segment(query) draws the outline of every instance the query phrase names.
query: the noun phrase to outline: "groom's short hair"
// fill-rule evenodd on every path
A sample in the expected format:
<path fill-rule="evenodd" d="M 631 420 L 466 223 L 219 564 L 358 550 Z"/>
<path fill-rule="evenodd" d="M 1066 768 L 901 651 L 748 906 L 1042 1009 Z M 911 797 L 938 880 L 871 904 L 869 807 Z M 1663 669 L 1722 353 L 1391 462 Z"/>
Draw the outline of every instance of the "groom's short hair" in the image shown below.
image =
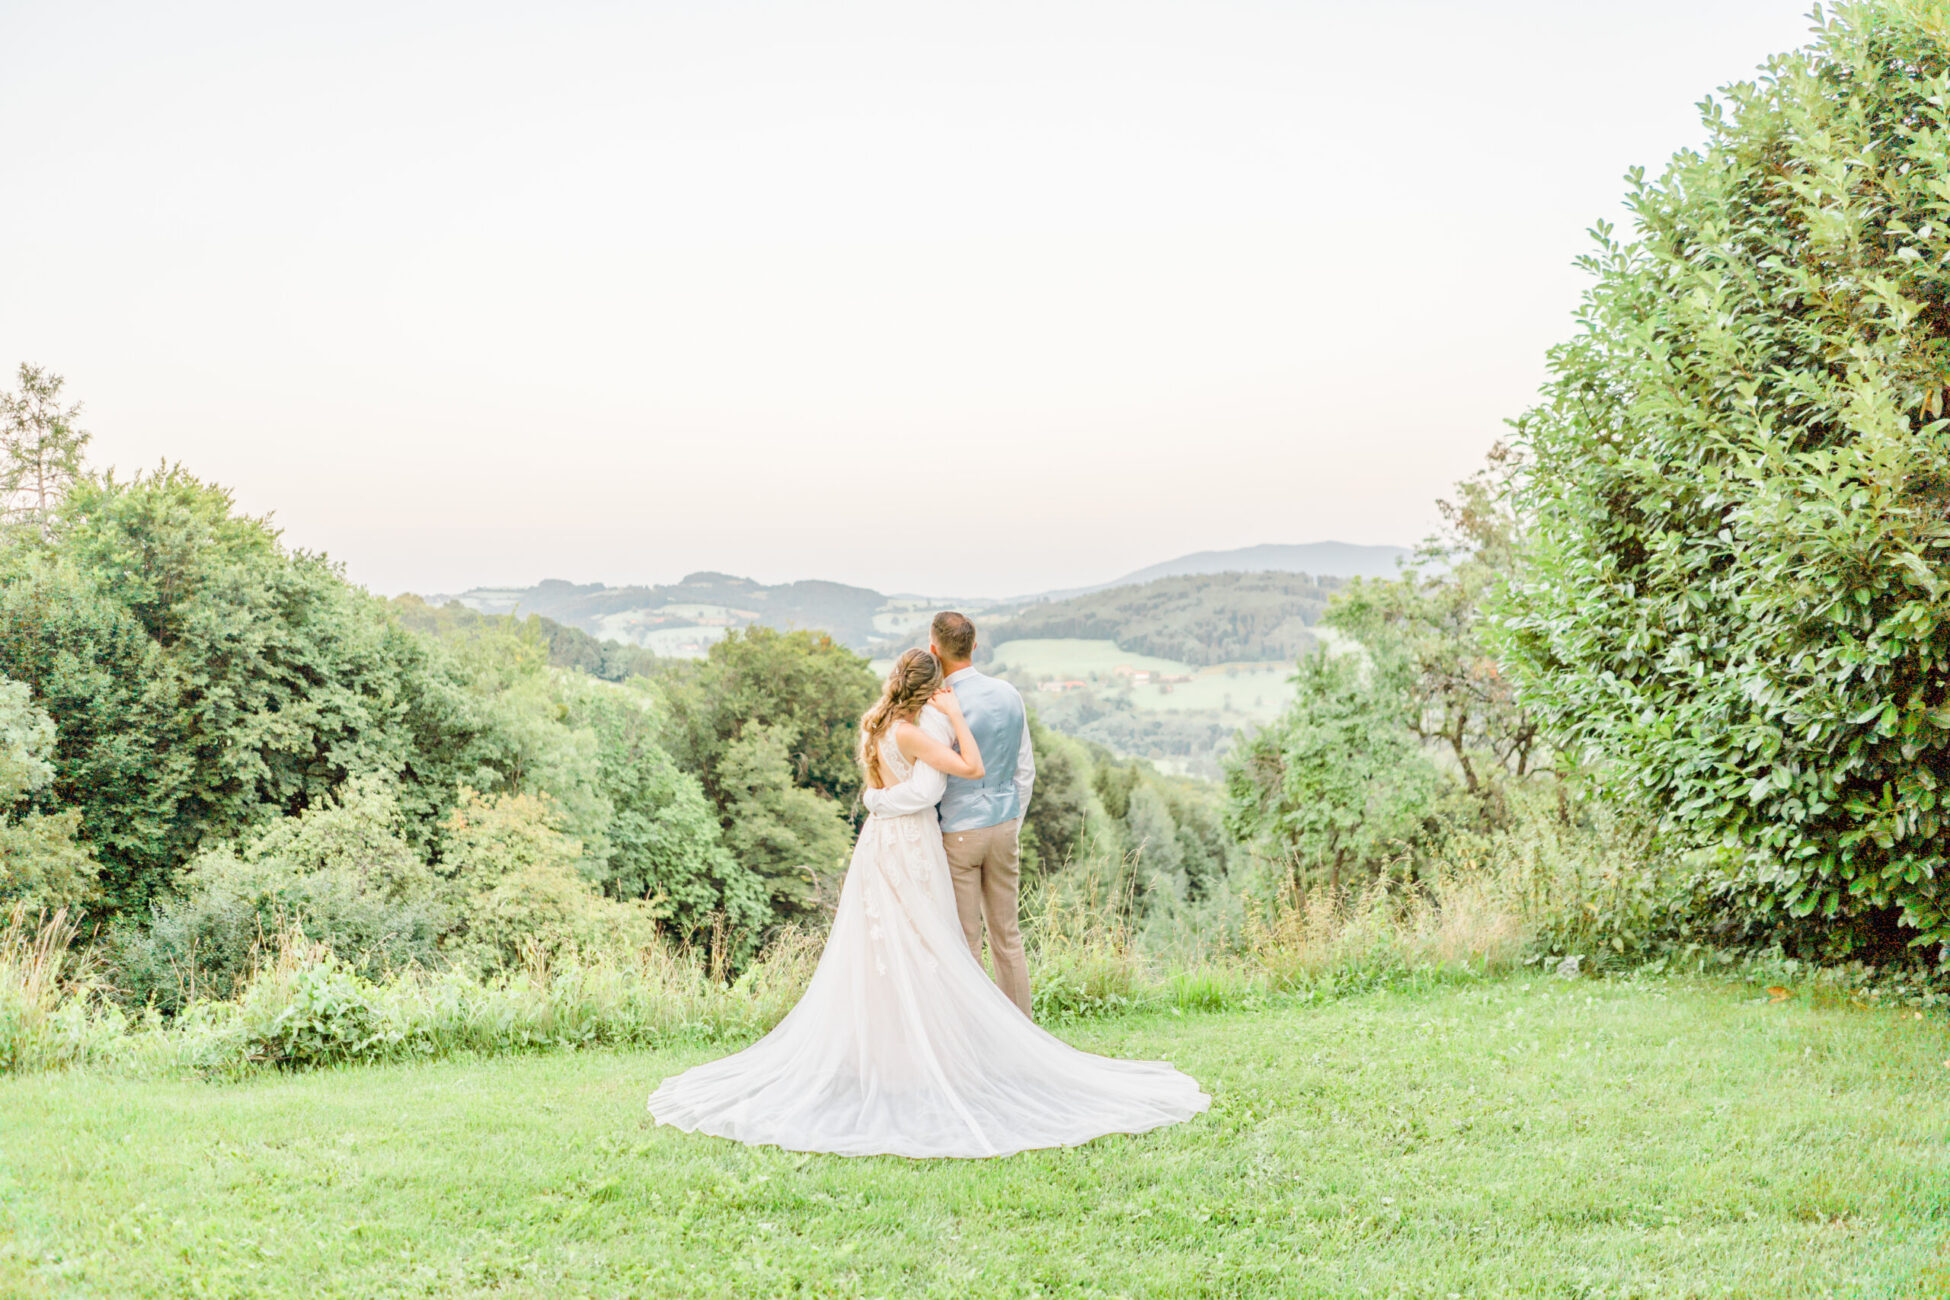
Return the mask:
<path fill-rule="evenodd" d="M 933 618 L 930 627 L 931 640 L 945 658 L 959 662 L 971 660 L 976 638 L 975 626 L 965 615 L 954 611 L 944 611 Z"/>

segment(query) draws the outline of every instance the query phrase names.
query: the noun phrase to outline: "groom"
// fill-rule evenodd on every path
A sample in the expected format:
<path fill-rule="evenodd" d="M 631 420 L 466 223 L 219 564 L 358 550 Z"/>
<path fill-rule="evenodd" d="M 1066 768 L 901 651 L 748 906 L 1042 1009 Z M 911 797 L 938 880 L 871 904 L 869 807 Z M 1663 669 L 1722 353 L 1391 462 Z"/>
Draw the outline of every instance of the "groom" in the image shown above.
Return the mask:
<path fill-rule="evenodd" d="M 985 920 L 995 982 L 1027 1016 L 1033 1014 L 1019 919 L 1020 830 L 1034 784 L 1034 762 L 1025 704 L 1016 688 L 972 668 L 976 634 L 973 622 L 958 612 L 943 612 L 932 619 L 930 649 L 940 663 L 948 686 L 953 687 L 982 757 L 986 775 L 977 781 L 950 776 L 938 809 L 959 918 L 966 941 L 980 963 Z M 869 812 L 890 816 L 923 811 L 908 785 L 866 791 L 863 797 Z M 936 730 L 936 739 L 952 745 L 952 734 Z"/>

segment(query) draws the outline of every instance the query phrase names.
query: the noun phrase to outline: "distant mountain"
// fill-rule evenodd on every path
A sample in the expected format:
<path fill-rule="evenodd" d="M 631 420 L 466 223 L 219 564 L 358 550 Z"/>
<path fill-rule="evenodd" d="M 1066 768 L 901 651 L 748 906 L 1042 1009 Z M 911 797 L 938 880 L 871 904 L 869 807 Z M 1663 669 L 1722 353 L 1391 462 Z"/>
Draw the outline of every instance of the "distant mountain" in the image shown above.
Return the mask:
<path fill-rule="evenodd" d="M 1265 544 L 1232 550 L 1197 552 L 1134 571 L 1098 589 L 1139 584 L 1162 578 L 1230 572 L 1301 572 L 1316 577 L 1363 577 L 1386 578 L 1396 576 L 1397 562 L 1410 556 L 1408 548 L 1386 545 L 1358 545 L 1330 541 L 1304 544 Z"/>
<path fill-rule="evenodd" d="M 876 635 L 876 620 L 891 603 L 879 592 L 832 582 L 805 581 L 769 586 L 727 574 L 701 571 L 669 585 L 613 587 L 551 579 L 527 588 L 477 588 L 455 596 L 430 596 L 427 603 L 437 605 L 452 601 L 483 614 L 536 614 L 604 639 L 648 647 L 660 655 L 693 657 L 734 629 L 757 623 L 786 629 L 805 628 L 828 631 L 838 642 L 864 649 Z"/>
<path fill-rule="evenodd" d="M 1050 609 L 1048 603 L 1176 578 L 1229 573 L 1292 573 L 1327 580 L 1306 592 L 1229 586 L 1197 598 L 1189 591 L 1173 591 L 1173 599 L 1197 605 L 1202 619 L 1221 617 L 1218 606 L 1237 596 L 1253 607 L 1253 621 L 1280 607 L 1275 624 L 1303 606 L 1310 625 L 1322 588 L 1351 576 L 1391 576 L 1405 548 L 1325 543 L 1265 546 L 1191 554 L 1142 569 L 1113 582 L 1004 601 L 896 596 L 825 580 L 769 585 L 720 572 L 695 572 L 676 584 L 613 586 L 552 579 L 524 588 L 476 588 L 457 595 L 428 596 L 427 604 L 437 607 L 453 602 L 484 615 L 535 614 L 602 639 L 644 647 L 663 657 L 697 657 L 729 632 L 753 624 L 823 630 L 854 650 L 884 654 L 924 640 L 927 620 L 936 609 L 953 606 L 973 613 L 1014 611 L 1026 637 L 1032 620 L 1052 627 L 1072 614 L 1093 626 L 1109 617 L 1120 625 L 1119 639 L 1187 636 L 1187 626 L 1125 628 L 1123 615 L 1109 616 L 1110 605 L 1075 611 Z M 1251 630 L 1233 632 L 1258 647 L 1242 657 L 1289 658 L 1298 622 L 1277 635 L 1255 621 Z M 1191 654 L 1192 641 L 1202 646 L 1213 634 L 1201 629 L 1167 655 L 1205 662 L 1214 650 Z"/>

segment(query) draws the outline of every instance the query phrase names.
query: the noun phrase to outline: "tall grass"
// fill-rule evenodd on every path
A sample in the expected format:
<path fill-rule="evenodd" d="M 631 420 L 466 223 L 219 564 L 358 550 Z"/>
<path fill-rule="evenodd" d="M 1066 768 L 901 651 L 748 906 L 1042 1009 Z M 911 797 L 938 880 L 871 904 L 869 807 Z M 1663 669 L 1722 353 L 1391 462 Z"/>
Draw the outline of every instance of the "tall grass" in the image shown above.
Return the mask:
<path fill-rule="evenodd" d="M 22 1073 L 110 1059 L 120 1053 L 129 1028 L 128 1018 L 105 997 L 92 949 L 80 943 L 79 925 L 65 908 L 49 912 L 17 903 L 7 912 L 5 928 L 0 930 L 0 1073 Z"/>
<path fill-rule="evenodd" d="M 1087 863 L 1044 882 L 1027 898 L 1023 923 L 1025 947 L 1032 969 L 1032 1004 L 1037 1019 L 1046 1021 L 1112 1013 L 1133 1004 L 1147 981 L 1148 964 L 1138 942 L 1139 878 L 1135 858 Z"/>
<path fill-rule="evenodd" d="M 115 1005 L 66 913 L 33 914 L 16 907 L 0 935 L 0 1073 L 22 1073 L 89 1064 L 222 1075 L 261 1066 L 312 1066 L 359 1060 L 426 1059 L 467 1052 L 488 1054 L 586 1046 L 644 1046 L 679 1040 L 736 1041 L 765 1032 L 796 1002 L 818 957 L 818 937 L 796 929 L 784 932 L 734 980 L 718 979 L 710 951 L 662 944 L 631 951 L 563 955 L 534 945 L 518 970 L 484 982 L 457 972 L 408 971 L 378 982 L 364 978 L 327 948 L 287 925 L 260 944 L 256 968 L 236 998 L 197 1000 L 169 1021 L 153 1011 L 131 1013 Z"/>
<path fill-rule="evenodd" d="M 737 1042 L 764 1033 L 791 1009 L 815 966 L 823 935 L 795 928 L 782 933 L 734 979 L 726 978 L 715 944 L 564 952 L 533 946 L 517 969 L 484 982 L 463 973 L 410 970 L 373 981 L 288 924 L 259 946 L 254 972 L 234 999 L 199 999 L 172 1019 L 117 1007 L 66 913 L 30 916 L 17 907 L 0 937 L 0 1073 L 97 1063 L 206 1072 L 593 1046 L 645 1046 L 681 1040 Z M 1400 981 L 1481 977 L 1581 943 L 1608 952 L 1618 934 L 1647 918 L 1650 897 L 1667 882 L 1647 884 L 1641 844 L 1545 824 L 1511 835 L 1411 881 L 1385 878 L 1344 893 L 1304 887 L 1287 864 L 1264 864 L 1254 876 L 1269 888 L 1167 907 L 1135 858 L 1080 864 L 1036 884 L 1024 898 L 1024 925 L 1037 1018 L 1050 1023 L 1153 1005 L 1183 1011 L 1253 1006 L 1271 997 L 1326 995 Z"/>
<path fill-rule="evenodd" d="M 1356 890 L 1336 891 L 1284 883 L 1266 907 L 1247 907 L 1244 938 L 1245 956 L 1276 991 L 1331 983 L 1371 984 L 1383 978 L 1411 973 L 1486 974 L 1511 969 L 1523 959 L 1528 933 L 1526 922 L 1498 880 L 1481 871 L 1440 866 L 1431 879 L 1411 885 L 1383 876 Z"/>
<path fill-rule="evenodd" d="M 1034 1003 L 1038 1019 L 1061 1020 L 1110 1013 L 1133 1005 L 1162 1004 L 1188 1011 L 1236 1006 L 1303 989 L 1348 988 L 1411 975 L 1482 975 L 1510 969 L 1524 959 L 1536 924 L 1526 916 L 1522 889 L 1478 866 L 1439 869 L 1431 879 L 1413 883 L 1385 878 L 1346 892 L 1302 885 L 1289 864 L 1261 864 L 1254 877 L 1275 882 L 1261 897 L 1249 893 L 1212 900 L 1189 921 L 1176 910 L 1144 920 L 1140 863 L 1130 858 L 1081 866 L 1036 889 L 1025 910 L 1025 935 L 1032 962 Z"/>

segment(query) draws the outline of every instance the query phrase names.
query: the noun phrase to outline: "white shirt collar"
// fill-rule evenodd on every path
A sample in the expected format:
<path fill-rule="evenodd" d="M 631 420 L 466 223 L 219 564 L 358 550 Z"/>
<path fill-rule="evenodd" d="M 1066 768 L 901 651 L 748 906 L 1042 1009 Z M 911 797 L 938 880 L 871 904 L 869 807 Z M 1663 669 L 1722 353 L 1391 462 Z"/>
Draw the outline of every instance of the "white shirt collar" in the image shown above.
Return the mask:
<path fill-rule="evenodd" d="M 945 677 L 944 683 L 951 686 L 960 679 L 975 675 L 979 675 L 974 667 L 970 665 Z"/>

